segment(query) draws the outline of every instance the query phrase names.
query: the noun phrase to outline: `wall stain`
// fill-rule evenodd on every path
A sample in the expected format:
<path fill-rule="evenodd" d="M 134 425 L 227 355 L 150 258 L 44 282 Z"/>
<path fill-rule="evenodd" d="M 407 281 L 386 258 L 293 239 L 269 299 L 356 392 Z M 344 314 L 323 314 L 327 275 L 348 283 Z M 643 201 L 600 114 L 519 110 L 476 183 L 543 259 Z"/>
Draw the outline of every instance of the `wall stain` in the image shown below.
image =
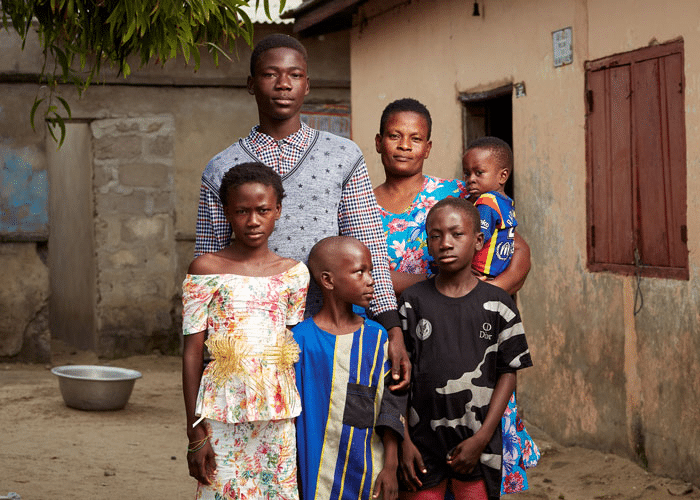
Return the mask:
<path fill-rule="evenodd" d="M 0 151 L 0 233 L 8 234 L 27 233 L 48 233 L 48 176 L 46 171 L 35 171 L 30 163 L 24 158 L 12 151 Z"/>

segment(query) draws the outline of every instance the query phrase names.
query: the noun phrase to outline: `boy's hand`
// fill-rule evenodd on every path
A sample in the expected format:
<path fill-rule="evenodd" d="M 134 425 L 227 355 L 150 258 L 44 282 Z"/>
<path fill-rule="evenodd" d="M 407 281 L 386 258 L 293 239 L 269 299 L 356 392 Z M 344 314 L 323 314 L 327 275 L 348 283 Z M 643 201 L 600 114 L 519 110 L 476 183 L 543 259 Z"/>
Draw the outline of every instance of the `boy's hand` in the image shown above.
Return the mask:
<path fill-rule="evenodd" d="M 379 474 L 377 478 L 373 492 L 372 498 L 378 498 L 381 494 L 383 500 L 396 500 L 398 497 L 398 483 L 396 469 L 395 467 L 384 467 Z"/>
<path fill-rule="evenodd" d="M 217 473 L 217 468 L 214 453 L 210 443 L 207 442 L 202 449 L 187 454 L 188 467 L 190 476 L 194 477 L 199 482 L 206 485 L 210 485 Z"/>
<path fill-rule="evenodd" d="M 450 453 L 447 458 L 447 464 L 451 466 L 454 471 L 460 474 L 468 474 L 474 469 L 479 462 L 480 457 L 487 443 L 482 443 L 477 436 L 473 436 L 458 444 Z"/>
<path fill-rule="evenodd" d="M 417 448 L 412 442 L 408 436 L 408 432 L 406 431 L 404 439 L 401 445 L 400 471 L 405 485 L 411 491 L 415 491 L 423 485 L 418 476 L 418 473 L 425 474 L 427 471 L 424 465 L 421 454 Z"/>
<path fill-rule="evenodd" d="M 409 385 L 411 376 L 411 364 L 405 346 L 403 338 L 403 333 L 400 327 L 392 327 L 388 332 L 389 344 L 388 349 L 388 353 L 391 363 L 392 379 L 398 383 L 388 388 L 393 391 L 399 391 L 407 389 Z"/>

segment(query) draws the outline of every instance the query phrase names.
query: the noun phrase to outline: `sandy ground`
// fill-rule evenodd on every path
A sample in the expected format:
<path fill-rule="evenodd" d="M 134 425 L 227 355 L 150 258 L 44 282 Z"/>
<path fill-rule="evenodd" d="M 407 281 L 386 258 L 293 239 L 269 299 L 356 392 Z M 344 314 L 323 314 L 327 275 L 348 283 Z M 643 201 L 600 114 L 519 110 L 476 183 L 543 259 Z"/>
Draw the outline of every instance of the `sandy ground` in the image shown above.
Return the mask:
<path fill-rule="evenodd" d="M 180 377 L 180 358 L 156 355 L 133 357 L 109 363 L 104 362 L 89 354 L 64 351 L 54 355 L 53 366 L 68 364 L 106 364 L 139 370 L 144 375 L 136 383 L 128 405 L 122 410 L 107 412 L 85 412 L 66 407 L 59 392 L 57 379 L 47 366 L 0 364 L 0 499 L 6 498 L 9 492 L 17 492 L 22 500 L 167 499 L 192 499 L 196 484 L 188 475 L 185 457 L 186 441 Z M 610 499 L 700 499 L 700 490 L 690 484 L 650 474 L 629 460 L 581 448 L 560 446 L 540 430 L 527 425 L 543 452 L 540 464 L 529 471 L 530 491 L 506 497 L 514 500 L 541 499 L 577 500 Z"/>

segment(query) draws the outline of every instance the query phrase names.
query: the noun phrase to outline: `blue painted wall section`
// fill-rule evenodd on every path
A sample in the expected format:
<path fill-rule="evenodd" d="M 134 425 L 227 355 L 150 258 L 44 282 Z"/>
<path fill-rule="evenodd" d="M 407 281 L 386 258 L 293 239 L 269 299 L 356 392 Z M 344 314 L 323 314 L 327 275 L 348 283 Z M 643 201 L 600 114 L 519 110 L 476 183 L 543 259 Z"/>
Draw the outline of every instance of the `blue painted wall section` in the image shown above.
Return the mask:
<path fill-rule="evenodd" d="M 48 235 L 48 179 L 47 172 L 43 170 L 34 171 L 32 165 L 24 158 L 14 151 L 0 151 L 0 234 L 7 237 L 27 235 Z"/>

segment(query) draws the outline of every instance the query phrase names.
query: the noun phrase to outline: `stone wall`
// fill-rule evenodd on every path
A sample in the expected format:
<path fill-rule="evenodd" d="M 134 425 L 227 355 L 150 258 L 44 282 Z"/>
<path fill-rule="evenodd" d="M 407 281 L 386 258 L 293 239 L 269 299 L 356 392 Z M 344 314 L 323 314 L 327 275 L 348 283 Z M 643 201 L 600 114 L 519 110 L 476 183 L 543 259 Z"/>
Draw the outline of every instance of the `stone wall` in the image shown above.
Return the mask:
<path fill-rule="evenodd" d="M 38 243 L 19 243 L 0 243 L 0 261 L 2 265 L 3 284 L 0 288 L 0 308 L 4 309 L 0 317 L 0 359 L 20 358 L 32 362 L 46 362 L 50 360 L 50 335 L 48 325 L 49 272 L 46 263 L 46 245 Z M 21 301 L 16 299 L 21 296 Z"/>
<path fill-rule="evenodd" d="M 155 348 L 170 352 L 180 346 L 174 320 L 177 292 L 172 277 L 176 264 L 174 229 L 175 209 L 173 186 L 174 119 L 169 114 L 160 116 L 96 120 L 91 125 L 93 139 L 97 289 L 96 317 L 97 321 L 97 351 L 103 355 L 118 356 Z"/>

